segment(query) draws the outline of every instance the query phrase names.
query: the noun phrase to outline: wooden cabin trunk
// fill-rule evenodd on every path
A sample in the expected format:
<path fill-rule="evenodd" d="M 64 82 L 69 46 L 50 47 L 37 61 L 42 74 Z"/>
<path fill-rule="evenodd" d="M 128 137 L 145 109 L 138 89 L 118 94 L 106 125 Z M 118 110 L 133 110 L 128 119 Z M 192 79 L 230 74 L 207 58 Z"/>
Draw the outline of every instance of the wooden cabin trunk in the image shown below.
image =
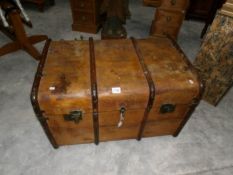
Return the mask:
<path fill-rule="evenodd" d="M 43 57 L 39 65 L 32 91 L 32 103 L 36 114 L 50 140 L 54 147 L 62 145 L 85 143 L 98 143 L 102 141 L 128 139 L 139 139 L 146 137 L 165 135 L 172 135 L 176 137 L 188 119 L 191 113 L 199 102 L 201 90 L 201 85 L 196 73 L 182 52 L 174 42 L 167 38 L 162 36 L 158 36 L 152 38 L 137 40 L 133 39 L 93 41 L 91 38 L 89 41 L 48 41 L 44 50 Z"/>

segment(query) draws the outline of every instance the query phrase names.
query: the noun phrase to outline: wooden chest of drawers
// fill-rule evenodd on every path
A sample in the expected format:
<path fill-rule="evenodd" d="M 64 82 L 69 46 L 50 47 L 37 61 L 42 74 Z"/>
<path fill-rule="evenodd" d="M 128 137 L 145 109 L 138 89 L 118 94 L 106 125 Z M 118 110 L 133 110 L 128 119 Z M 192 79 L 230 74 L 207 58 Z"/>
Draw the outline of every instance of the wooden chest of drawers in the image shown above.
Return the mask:
<path fill-rule="evenodd" d="M 157 7 L 161 5 L 161 0 L 143 0 L 143 4 L 146 6 L 148 6 Z"/>
<path fill-rule="evenodd" d="M 172 10 L 177 10 L 181 11 L 185 10 L 188 6 L 188 0 L 161 0 L 161 6 L 159 7 L 166 8 Z"/>
<path fill-rule="evenodd" d="M 103 0 L 70 0 L 70 2 L 72 13 L 73 20 L 72 29 L 76 31 L 86 32 L 91 33 L 97 33 L 98 30 L 101 24 L 99 11 L 101 2 Z"/>
<path fill-rule="evenodd" d="M 155 15 L 155 18 L 157 23 L 161 23 L 167 26 L 170 26 L 181 25 L 182 22 L 184 17 L 184 12 L 182 11 L 178 11 L 174 13 L 174 11 L 163 9 L 159 9 Z"/>
<path fill-rule="evenodd" d="M 160 0 L 160 4 L 156 11 L 154 19 L 152 22 L 150 33 L 151 35 L 158 34 L 166 34 L 170 35 L 173 39 L 176 39 L 178 35 L 180 28 L 184 19 L 186 10 L 189 4 L 189 0 Z"/>
<path fill-rule="evenodd" d="M 51 5 L 55 5 L 55 0 L 19 0 L 23 3 L 29 3 L 37 5 L 37 6 L 41 13 L 42 12 L 44 11 L 44 7 L 45 7 L 47 1 L 49 1 L 50 6 Z"/>

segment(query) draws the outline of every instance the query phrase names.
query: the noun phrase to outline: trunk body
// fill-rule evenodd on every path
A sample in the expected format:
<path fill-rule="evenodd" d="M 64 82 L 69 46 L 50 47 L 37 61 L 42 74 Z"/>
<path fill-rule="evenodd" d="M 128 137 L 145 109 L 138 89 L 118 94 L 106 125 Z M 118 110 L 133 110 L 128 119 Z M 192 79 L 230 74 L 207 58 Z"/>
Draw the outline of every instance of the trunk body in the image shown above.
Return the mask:
<path fill-rule="evenodd" d="M 143 137 L 157 136 L 162 135 L 177 135 L 185 124 L 191 112 L 197 104 L 200 98 L 201 85 L 195 72 L 184 55 L 174 42 L 165 37 L 158 36 L 156 37 L 139 40 L 130 39 L 122 40 L 82 41 L 65 41 L 51 42 L 45 57 L 41 62 L 37 74 L 41 75 L 34 84 L 32 93 L 32 97 L 36 96 L 38 107 L 42 114 L 40 117 L 45 120 L 42 125 L 46 124 L 47 132 L 50 132 L 49 138 L 56 141 L 54 146 L 83 143 L 87 143 L 112 140 L 131 139 L 135 138 L 139 140 Z"/>

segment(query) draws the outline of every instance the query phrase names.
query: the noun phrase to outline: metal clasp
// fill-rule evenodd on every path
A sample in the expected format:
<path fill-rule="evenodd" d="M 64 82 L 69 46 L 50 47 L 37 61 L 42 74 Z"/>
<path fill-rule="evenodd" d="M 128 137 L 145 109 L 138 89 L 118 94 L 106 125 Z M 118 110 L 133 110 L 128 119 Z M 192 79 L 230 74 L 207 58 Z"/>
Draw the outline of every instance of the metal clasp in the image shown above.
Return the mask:
<path fill-rule="evenodd" d="M 169 22 L 173 19 L 172 18 L 171 16 L 166 16 L 166 21 Z"/>
<path fill-rule="evenodd" d="M 121 107 L 120 110 L 120 119 L 117 125 L 118 128 L 122 127 L 125 116 L 126 108 L 125 107 Z"/>
<path fill-rule="evenodd" d="M 164 114 L 169 113 L 171 113 L 175 111 L 176 105 L 172 104 L 163 104 L 160 108 L 160 113 Z"/>
<path fill-rule="evenodd" d="M 83 112 L 80 110 L 74 110 L 76 111 L 72 111 L 68 114 L 65 114 L 64 116 L 64 120 L 69 121 L 75 121 L 73 122 L 78 123 L 82 120 L 83 116 Z"/>
<path fill-rule="evenodd" d="M 176 5 L 176 0 L 171 0 L 171 4 L 174 5 Z"/>

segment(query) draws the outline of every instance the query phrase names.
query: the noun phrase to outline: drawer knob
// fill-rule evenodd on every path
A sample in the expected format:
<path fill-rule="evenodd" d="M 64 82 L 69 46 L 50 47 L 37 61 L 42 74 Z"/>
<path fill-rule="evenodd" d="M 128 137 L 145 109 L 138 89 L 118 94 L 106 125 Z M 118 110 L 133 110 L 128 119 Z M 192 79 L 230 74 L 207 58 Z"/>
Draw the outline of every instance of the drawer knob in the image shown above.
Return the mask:
<path fill-rule="evenodd" d="M 176 0 L 171 0 L 171 3 L 173 6 L 176 5 Z"/>
<path fill-rule="evenodd" d="M 87 19 L 85 18 L 87 17 L 83 16 L 81 17 L 82 21 L 85 21 Z"/>
<path fill-rule="evenodd" d="M 64 120 L 67 121 L 72 121 L 76 123 L 77 125 L 83 118 L 83 114 L 81 110 L 74 110 L 76 111 L 72 111 L 68 114 L 65 114 L 64 116 Z"/>
<path fill-rule="evenodd" d="M 171 16 L 167 16 L 166 19 L 167 22 L 169 22 L 173 19 L 172 18 Z"/>
<path fill-rule="evenodd" d="M 80 5 L 81 8 L 82 6 L 82 8 L 86 5 L 82 2 Z"/>
<path fill-rule="evenodd" d="M 176 105 L 172 104 L 163 104 L 160 108 L 160 113 L 164 114 L 167 113 L 171 113 L 175 111 Z"/>

